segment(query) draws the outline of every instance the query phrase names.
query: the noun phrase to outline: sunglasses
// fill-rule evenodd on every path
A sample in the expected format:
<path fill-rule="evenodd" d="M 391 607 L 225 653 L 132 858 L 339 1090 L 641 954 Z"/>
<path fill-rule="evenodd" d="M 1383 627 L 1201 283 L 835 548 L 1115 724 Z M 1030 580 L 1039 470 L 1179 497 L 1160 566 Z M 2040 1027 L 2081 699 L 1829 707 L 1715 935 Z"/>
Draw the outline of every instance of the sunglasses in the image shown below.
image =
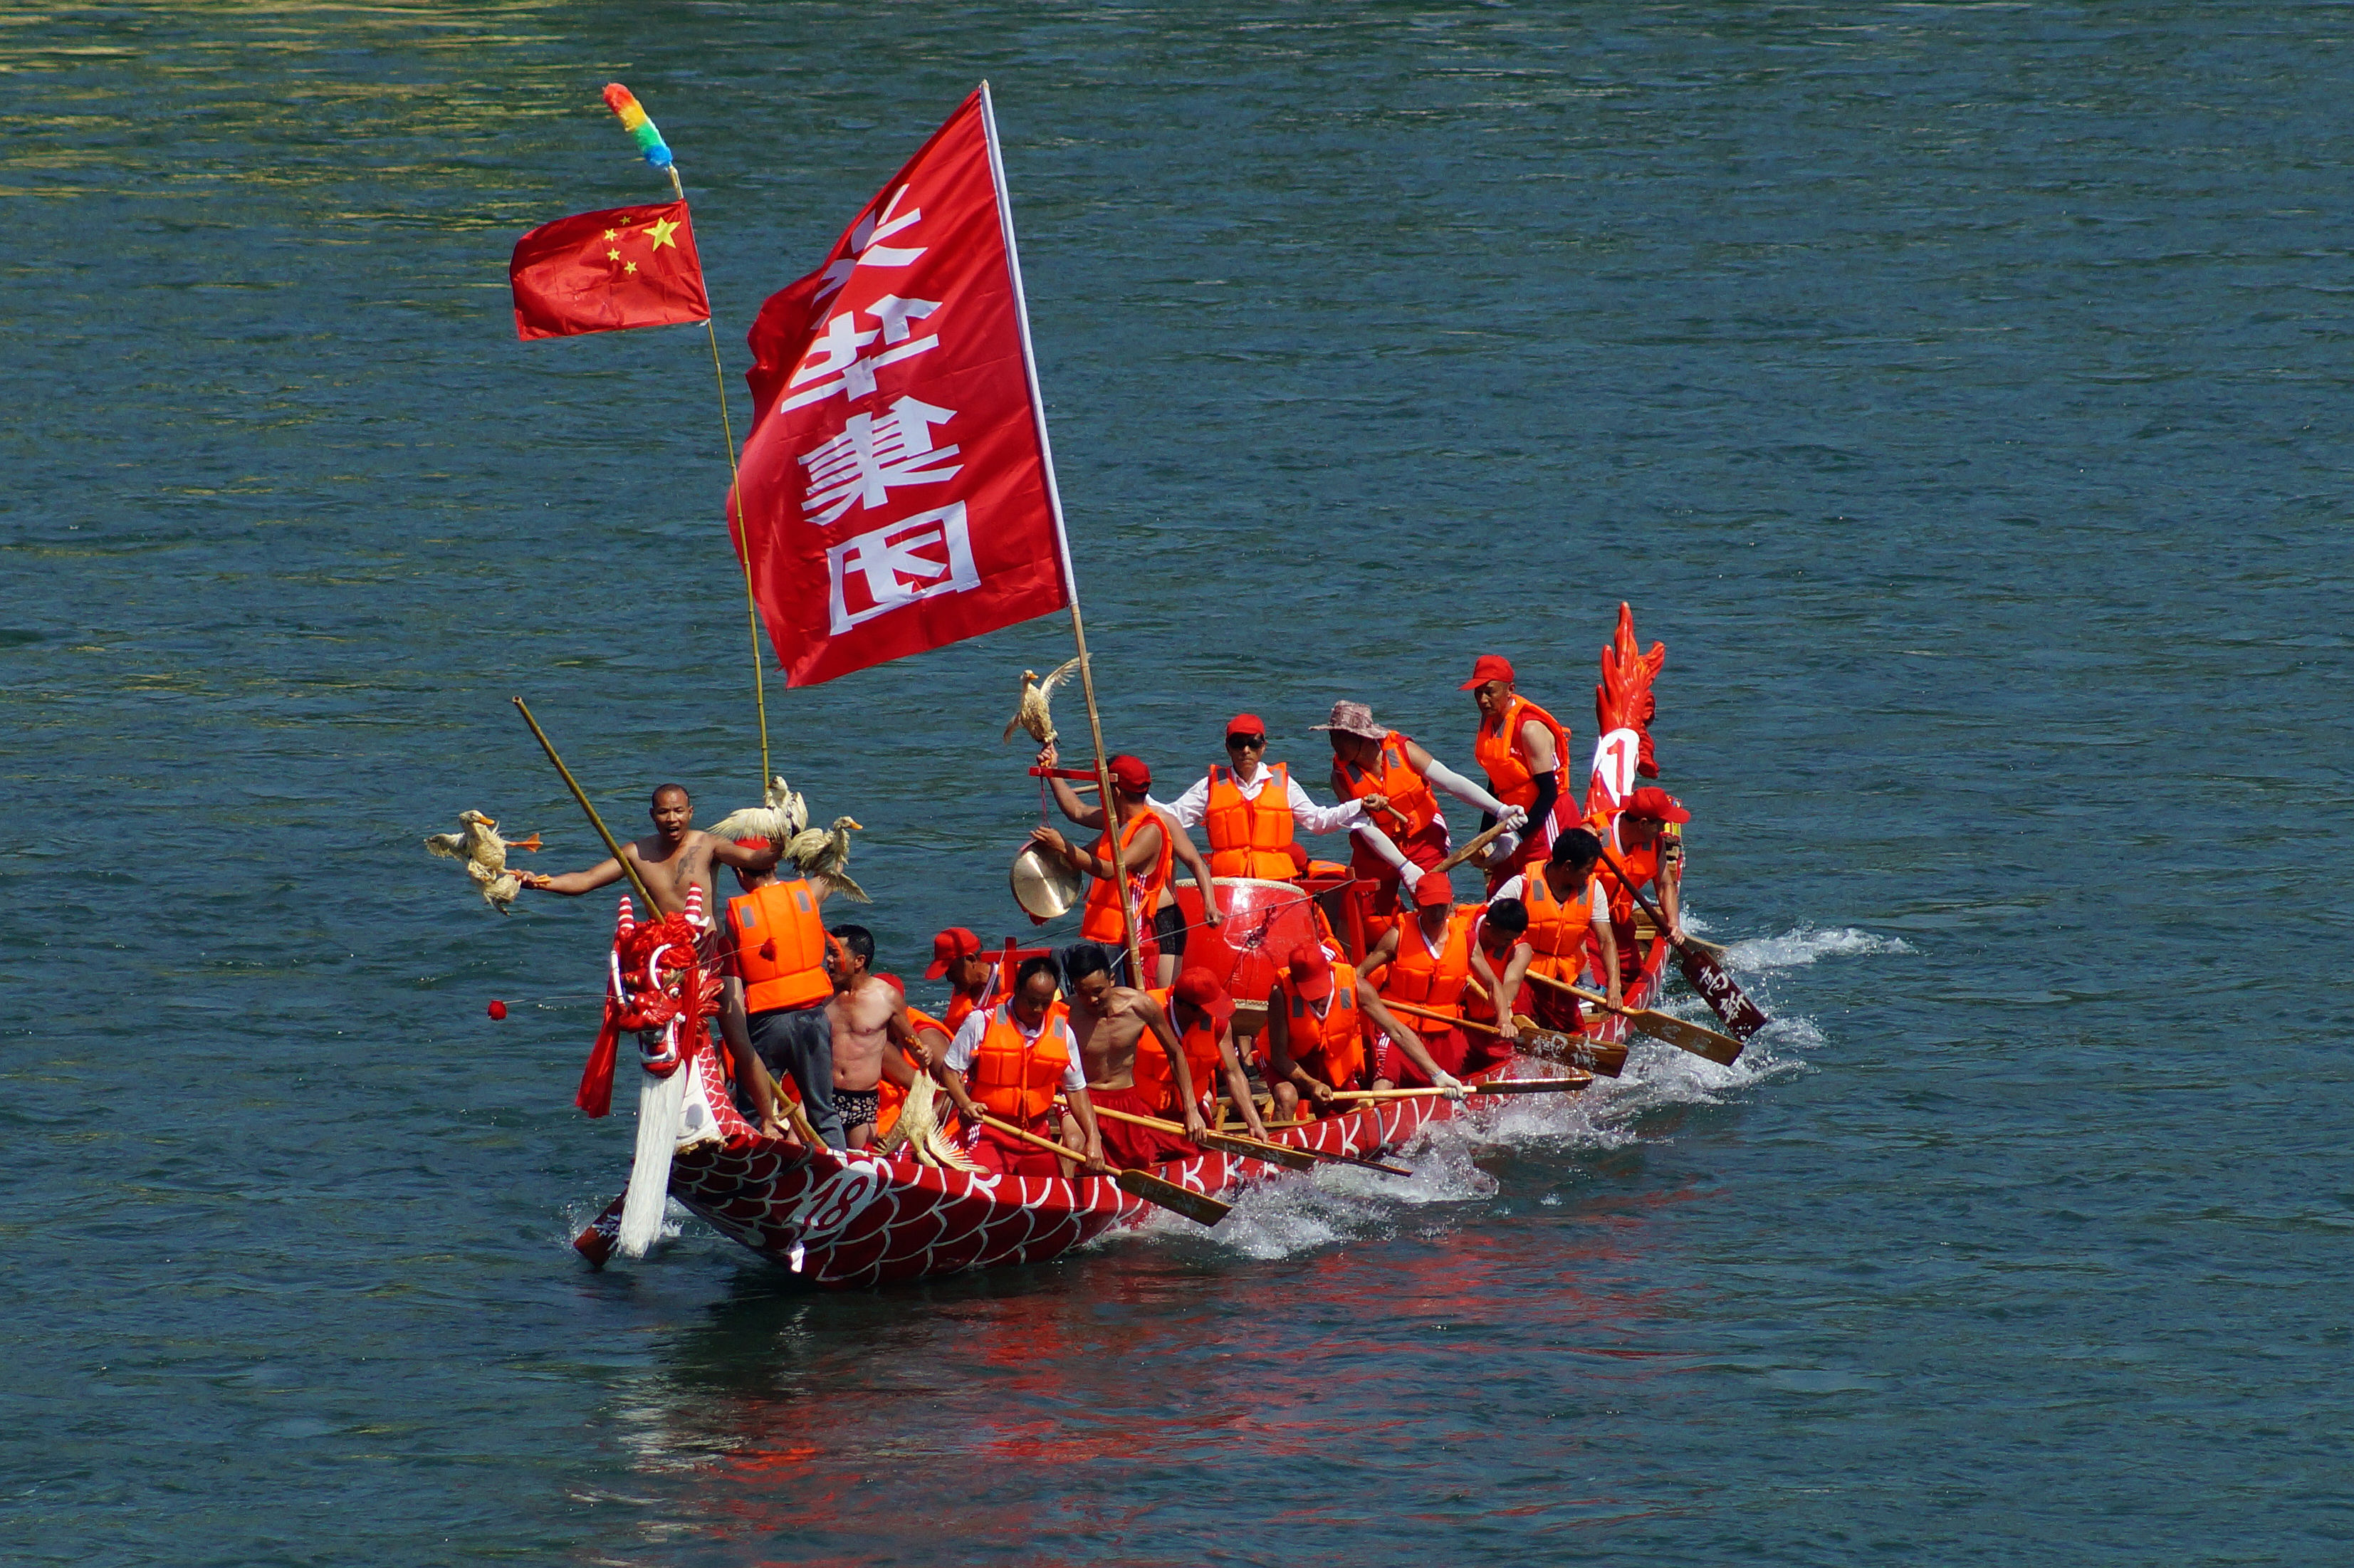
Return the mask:
<path fill-rule="evenodd" d="M 1251 735 L 1231 734 L 1225 737 L 1225 744 L 1230 748 L 1263 748 L 1266 744 L 1265 735 Z"/>

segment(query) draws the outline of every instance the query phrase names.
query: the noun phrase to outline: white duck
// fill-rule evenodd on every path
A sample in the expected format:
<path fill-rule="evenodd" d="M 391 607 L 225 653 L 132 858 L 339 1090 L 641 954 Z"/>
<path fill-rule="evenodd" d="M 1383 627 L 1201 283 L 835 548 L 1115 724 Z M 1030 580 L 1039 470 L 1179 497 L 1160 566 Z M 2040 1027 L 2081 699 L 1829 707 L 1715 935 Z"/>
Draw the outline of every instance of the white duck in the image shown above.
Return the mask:
<path fill-rule="evenodd" d="M 835 818 L 828 829 L 809 829 L 798 833 L 780 847 L 780 859 L 793 863 L 805 876 L 826 884 L 855 902 L 871 903 L 872 899 L 845 871 L 852 830 L 863 831 L 862 824 L 846 815 Z"/>
<path fill-rule="evenodd" d="M 803 797 L 792 789 L 781 775 L 773 777 L 765 790 L 763 806 L 737 810 L 723 818 L 708 831 L 720 837 L 730 839 L 758 837 L 768 839 L 781 848 L 805 830 L 808 821 L 808 806 Z"/>
<path fill-rule="evenodd" d="M 1025 730 L 1043 746 L 1054 744 L 1057 737 L 1049 705 L 1052 694 L 1079 670 L 1081 661 L 1076 657 L 1064 663 L 1041 682 L 1034 670 L 1023 671 L 1023 688 L 1016 714 L 1005 727 L 1001 744 L 1009 743 L 1016 728 Z"/>
<path fill-rule="evenodd" d="M 511 848 L 535 852 L 542 847 L 538 833 L 511 842 L 499 835 L 495 820 L 472 809 L 460 812 L 461 832 L 427 835 L 421 842 L 428 852 L 437 856 L 461 860 L 486 903 L 503 914 L 509 913 L 521 886 L 517 874 L 505 869 L 506 853 Z"/>

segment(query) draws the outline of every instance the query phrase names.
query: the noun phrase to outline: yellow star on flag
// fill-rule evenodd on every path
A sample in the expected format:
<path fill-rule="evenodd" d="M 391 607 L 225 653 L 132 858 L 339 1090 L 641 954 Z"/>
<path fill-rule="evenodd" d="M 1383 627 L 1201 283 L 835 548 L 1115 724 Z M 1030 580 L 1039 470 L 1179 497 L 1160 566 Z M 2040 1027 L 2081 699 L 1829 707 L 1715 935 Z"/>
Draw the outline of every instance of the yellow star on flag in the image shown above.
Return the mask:
<path fill-rule="evenodd" d="M 636 262 L 629 262 L 624 265 L 625 274 L 633 274 L 639 270 Z"/>
<path fill-rule="evenodd" d="M 610 249 L 607 253 L 609 260 L 618 260 L 620 254 L 617 249 Z"/>
<path fill-rule="evenodd" d="M 655 251 L 665 246 L 676 247 L 673 235 L 679 224 L 674 220 L 657 219 L 643 230 L 652 236 L 652 247 Z"/>
<path fill-rule="evenodd" d="M 618 230 L 613 228 L 608 228 L 604 230 L 603 237 L 606 240 L 610 241 L 618 238 Z"/>

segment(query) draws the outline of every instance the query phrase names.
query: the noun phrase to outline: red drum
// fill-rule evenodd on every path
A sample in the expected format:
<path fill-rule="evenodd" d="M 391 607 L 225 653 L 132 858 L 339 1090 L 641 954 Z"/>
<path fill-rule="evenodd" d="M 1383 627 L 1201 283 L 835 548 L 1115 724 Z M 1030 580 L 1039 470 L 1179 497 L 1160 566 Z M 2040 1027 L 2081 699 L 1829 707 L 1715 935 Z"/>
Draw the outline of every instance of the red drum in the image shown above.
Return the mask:
<path fill-rule="evenodd" d="M 1174 889 L 1188 928 L 1183 964 L 1210 969 L 1236 1002 L 1263 1008 L 1278 973 L 1297 946 L 1327 941 L 1331 933 L 1311 899 L 1297 885 L 1256 879 L 1221 877 L 1214 879 L 1224 922 L 1217 927 L 1204 926 L 1199 889 L 1188 882 Z"/>

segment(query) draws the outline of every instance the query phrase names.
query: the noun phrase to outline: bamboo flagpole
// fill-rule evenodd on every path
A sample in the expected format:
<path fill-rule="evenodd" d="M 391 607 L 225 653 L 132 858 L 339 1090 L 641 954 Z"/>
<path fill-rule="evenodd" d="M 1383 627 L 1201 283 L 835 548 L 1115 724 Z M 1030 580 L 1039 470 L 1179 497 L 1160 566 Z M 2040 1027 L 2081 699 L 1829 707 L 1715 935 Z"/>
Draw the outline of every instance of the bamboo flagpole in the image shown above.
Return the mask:
<path fill-rule="evenodd" d="M 645 902 L 648 920 L 661 920 L 663 913 L 639 871 L 612 835 L 526 705 L 523 698 L 515 696 L 511 699 L 613 858 L 617 861 L 633 888 Z"/>
<path fill-rule="evenodd" d="M 1139 919 L 1133 890 L 1124 864 L 1124 824 L 1108 759 L 1078 593 L 1036 368 L 1035 356 L 990 85 L 985 79 L 980 85 L 981 116 L 1022 346 L 1024 371 L 1040 447 L 1044 488 L 1055 524 L 1065 588 L 1068 599 L 1099 789 L 1110 841 L 1109 856 L 1119 893 L 1130 983 L 1140 989 L 1148 984 L 1141 969 Z"/>
<path fill-rule="evenodd" d="M 633 95 L 620 83 L 609 83 L 603 100 L 632 138 L 646 162 L 667 175 L 676 199 L 684 207 L 686 200 L 673 154 Z M 761 758 L 758 785 L 764 795 L 771 777 L 770 749 L 765 705 L 765 675 L 761 654 L 758 620 L 753 583 L 749 532 L 739 527 L 742 542 L 737 553 L 745 585 Z M 705 319 L 723 429 L 723 447 L 730 471 L 729 512 L 737 514 L 740 498 L 737 459 L 725 389 L 725 377 L 713 320 L 706 305 Z"/>

